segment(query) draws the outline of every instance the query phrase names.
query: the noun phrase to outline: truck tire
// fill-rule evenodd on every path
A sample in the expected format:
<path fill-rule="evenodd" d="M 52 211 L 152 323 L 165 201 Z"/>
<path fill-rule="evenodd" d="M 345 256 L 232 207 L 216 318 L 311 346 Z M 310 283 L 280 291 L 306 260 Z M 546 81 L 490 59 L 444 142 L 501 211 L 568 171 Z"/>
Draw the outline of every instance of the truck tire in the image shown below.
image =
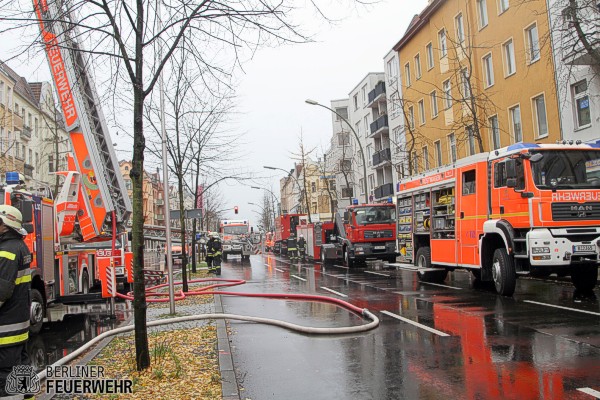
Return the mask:
<path fill-rule="evenodd" d="M 350 258 L 349 252 L 347 246 L 343 248 L 344 260 L 345 265 L 349 268 L 353 268 L 355 264 L 355 261 Z"/>
<path fill-rule="evenodd" d="M 320 253 L 320 257 L 321 265 L 331 265 L 331 260 L 328 260 L 325 255 L 325 249 L 322 247 L 321 246 Z"/>
<path fill-rule="evenodd" d="M 437 283 L 441 283 L 446 279 L 448 271 L 444 269 L 441 269 L 437 271 L 417 271 L 418 279 L 423 282 Z M 416 266 L 420 268 L 432 268 L 431 259 L 431 251 L 430 247 L 420 247 L 417 252 L 416 257 Z"/>
<path fill-rule="evenodd" d="M 30 326 L 29 330 L 31 334 L 38 334 L 42 328 L 45 311 L 45 306 L 43 297 L 41 293 L 36 289 L 31 289 L 31 295 L 30 318 Z"/>
<path fill-rule="evenodd" d="M 577 290 L 586 293 L 592 291 L 596 285 L 598 276 L 598 270 L 596 265 L 583 265 L 579 266 L 573 266 L 571 272 L 571 280 L 573 284 Z"/>
<path fill-rule="evenodd" d="M 509 256 L 507 250 L 504 248 L 499 248 L 494 251 L 492 263 L 492 274 L 493 280 L 497 293 L 503 296 L 513 296 L 516 286 L 516 273 L 513 258 Z"/>

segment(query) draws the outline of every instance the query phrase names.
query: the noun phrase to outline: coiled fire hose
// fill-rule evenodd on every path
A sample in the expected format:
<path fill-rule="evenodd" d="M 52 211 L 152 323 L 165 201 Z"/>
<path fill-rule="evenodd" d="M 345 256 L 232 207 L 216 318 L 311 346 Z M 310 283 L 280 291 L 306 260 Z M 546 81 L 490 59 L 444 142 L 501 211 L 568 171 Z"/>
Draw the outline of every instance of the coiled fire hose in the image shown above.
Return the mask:
<path fill-rule="evenodd" d="M 243 280 L 236 280 L 217 278 L 191 280 L 187 283 L 212 282 L 221 282 L 186 292 L 180 290 L 174 299 L 181 300 L 187 296 L 198 295 L 221 295 L 264 298 L 299 301 L 313 301 L 333 304 L 346 309 L 371 321 L 366 324 L 348 327 L 309 327 L 274 319 L 260 317 L 217 313 L 192 315 L 152 321 L 147 323 L 147 327 L 151 327 L 182 322 L 210 319 L 223 319 L 253 322 L 277 326 L 301 333 L 323 335 L 334 335 L 364 332 L 376 328 L 379 324 L 379 318 L 367 309 L 362 309 L 352 304 L 342 300 L 325 296 L 282 293 L 250 293 L 217 291 L 211 290 L 220 287 L 227 287 L 240 285 L 247 282 Z M 70 362 L 107 337 L 129 332 L 135 329 L 135 325 L 128 325 L 102 333 L 73 352 L 52 364 L 51 367 L 60 366 Z M 168 285 L 167 283 L 151 287 L 146 290 L 147 302 L 169 302 L 168 294 L 155 291 Z M 46 368 L 37 374 L 38 378 L 43 381 L 46 377 Z M 116 294 L 118 297 L 128 300 L 134 300 L 131 295 Z M 183 282 L 175 282 L 177 286 Z"/>

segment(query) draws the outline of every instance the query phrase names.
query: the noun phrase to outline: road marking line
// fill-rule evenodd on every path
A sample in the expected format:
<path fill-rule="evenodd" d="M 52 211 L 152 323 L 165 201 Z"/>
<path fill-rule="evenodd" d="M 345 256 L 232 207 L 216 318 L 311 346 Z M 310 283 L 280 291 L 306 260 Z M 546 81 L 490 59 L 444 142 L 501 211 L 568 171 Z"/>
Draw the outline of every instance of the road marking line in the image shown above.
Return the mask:
<path fill-rule="evenodd" d="M 528 300 L 523 300 L 524 302 L 541 305 L 551 307 L 568 310 L 583 313 L 599 316 L 600 316 L 600 313 L 593 312 L 589 311 L 576 309 L 562 306 L 555 305 L 544 303 Z"/>
<path fill-rule="evenodd" d="M 438 286 L 453 289 L 458 290 L 462 290 L 462 288 L 455 287 L 439 284 L 427 282 L 419 282 L 422 284 Z"/>
<path fill-rule="evenodd" d="M 390 275 L 376 272 L 369 271 L 365 271 L 365 273 L 369 273 L 370 274 L 383 276 L 388 277 L 390 277 Z"/>
<path fill-rule="evenodd" d="M 322 289 L 337 295 L 343 297 L 348 297 L 348 296 L 344 294 L 328 288 L 326 287 L 319 287 Z"/>
<path fill-rule="evenodd" d="M 295 275 L 289 275 L 292 277 L 302 281 L 306 282 L 306 279 L 299 277 Z"/>
<path fill-rule="evenodd" d="M 578 388 L 577 390 L 595 397 L 596 398 L 600 398 L 600 392 L 590 388 Z"/>
<path fill-rule="evenodd" d="M 392 313 L 388 311 L 381 311 L 382 314 L 385 314 L 392 317 L 413 325 L 443 337 L 451 336 L 450 335 L 446 333 L 424 325 L 409 319 L 396 314 Z"/>
<path fill-rule="evenodd" d="M 340 265 L 334 264 L 333 266 L 346 269 L 348 269 L 350 268 L 342 265 Z"/>
<path fill-rule="evenodd" d="M 283 273 L 284 271 L 278 268 L 275 268 L 275 270 Z"/>

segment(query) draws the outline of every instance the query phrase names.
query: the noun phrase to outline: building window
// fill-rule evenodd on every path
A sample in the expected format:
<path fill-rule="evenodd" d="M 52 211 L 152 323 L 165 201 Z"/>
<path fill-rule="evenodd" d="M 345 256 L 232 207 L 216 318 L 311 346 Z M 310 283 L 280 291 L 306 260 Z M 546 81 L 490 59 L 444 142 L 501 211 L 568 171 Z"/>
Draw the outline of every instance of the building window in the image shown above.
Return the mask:
<path fill-rule="evenodd" d="M 311 193 L 316 193 L 316 182 L 311 182 Z"/>
<path fill-rule="evenodd" d="M 344 198 L 348 198 L 353 197 L 353 188 L 351 187 L 343 187 L 342 190 L 342 197 Z"/>
<path fill-rule="evenodd" d="M 538 33 L 537 26 L 535 23 L 527 28 L 526 29 L 526 44 L 527 54 L 528 60 L 530 64 L 535 62 L 540 59 L 540 51 Z"/>
<path fill-rule="evenodd" d="M 510 107 L 509 111 L 511 122 L 512 135 L 515 143 L 522 142 L 523 138 L 522 135 L 521 114 L 519 105 L 516 106 L 511 108 Z"/>
<path fill-rule="evenodd" d="M 365 182 L 364 178 L 360 178 L 359 181 L 360 190 L 360 194 L 363 195 L 365 194 Z"/>
<path fill-rule="evenodd" d="M 516 71 L 515 58 L 514 51 L 514 47 L 512 38 L 503 44 L 503 50 L 504 62 L 505 76 L 507 77 L 514 74 Z"/>
<path fill-rule="evenodd" d="M 499 14 L 501 14 L 505 12 L 509 7 L 509 0 L 499 0 Z"/>
<path fill-rule="evenodd" d="M 464 30 L 463 19 L 462 12 L 455 17 L 456 38 L 459 44 L 463 44 L 465 39 Z"/>
<path fill-rule="evenodd" d="M 342 172 L 350 172 L 352 168 L 352 163 L 350 159 L 345 159 L 340 161 L 340 167 Z"/>
<path fill-rule="evenodd" d="M 370 126 L 368 120 L 368 116 L 365 116 L 363 120 L 365 129 L 365 137 L 368 137 L 370 133 Z"/>
<path fill-rule="evenodd" d="M 454 133 L 451 133 L 448 137 L 449 152 L 450 160 L 453 164 L 457 159 L 457 155 L 456 140 Z"/>
<path fill-rule="evenodd" d="M 358 164 L 359 166 L 363 166 L 364 156 L 364 155 L 361 149 L 357 152 L 358 160 Z"/>
<path fill-rule="evenodd" d="M 362 135 L 361 134 L 361 121 L 359 121 L 355 123 L 355 129 L 358 136 Z"/>
<path fill-rule="evenodd" d="M 425 115 L 424 100 L 422 99 L 420 100 L 419 100 L 418 104 L 420 116 L 420 125 L 421 125 L 425 124 L 426 120 Z"/>
<path fill-rule="evenodd" d="M 487 26 L 488 24 L 487 4 L 486 0 L 477 0 L 477 4 L 479 23 L 479 29 L 481 29 Z"/>
<path fill-rule="evenodd" d="M 412 129 L 414 129 L 415 125 L 414 120 L 414 109 L 411 105 L 408 110 L 409 123 L 409 127 Z"/>
<path fill-rule="evenodd" d="M 426 47 L 427 58 L 427 62 L 428 70 L 432 69 L 434 66 L 434 57 L 433 52 L 432 43 L 428 43 Z"/>
<path fill-rule="evenodd" d="M 366 105 L 368 101 L 367 88 L 366 83 L 361 89 L 361 90 L 363 105 Z"/>
<path fill-rule="evenodd" d="M 419 164 L 418 155 L 416 151 L 412 153 L 413 170 L 413 174 L 415 174 L 419 173 Z"/>
<path fill-rule="evenodd" d="M 369 186 L 370 190 L 374 190 L 375 186 L 375 178 L 373 174 L 369 175 Z"/>
<path fill-rule="evenodd" d="M 406 87 L 410 87 L 411 85 L 410 66 L 409 62 L 408 64 L 407 62 L 405 65 L 405 77 Z"/>
<path fill-rule="evenodd" d="M 545 99 L 543 94 L 538 96 L 533 99 L 533 106 L 535 117 L 535 130 L 538 138 L 544 137 L 548 135 L 548 130 L 546 114 L 545 103 Z"/>
<path fill-rule="evenodd" d="M 466 127 L 468 143 L 469 155 L 473 155 L 476 154 L 475 145 L 475 140 L 474 133 L 472 125 Z"/>
<path fill-rule="evenodd" d="M 37 138 L 38 135 L 39 123 L 37 118 L 35 118 L 34 121 L 34 134 Z"/>
<path fill-rule="evenodd" d="M 132 181 L 129 179 L 125 179 L 126 189 L 128 190 L 132 190 Z"/>
<path fill-rule="evenodd" d="M 438 37 L 440 53 L 440 58 L 446 57 L 447 53 L 447 48 L 446 33 L 445 29 L 443 29 L 438 32 Z"/>
<path fill-rule="evenodd" d="M 49 165 L 48 163 L 49 169 L 48 173 L 49 172 L 55 172 L 54 167 L 54 160 L 52 155 L 49 155 L 48 157 Z"/>
<path fill-rule="evenodd" d="M 497 116 L 493 116 L 488 119 L 490 131 L 492 144 L 492 149 L 495 150 L 501 148 L 500 134 Z"/>
<path fill-rule="evenodd" d="M 368 144 L 367 147 L 367 155 L 368 165 L 371 166 L 372 166 L 373 149 L 372 144 Z"/>
<path fill-rule="evenodd" d="M 12 109 L 12 89 L 9 87 L 7 87 L 7 107 L 9 110 Z"/>
<path fill-rule="evenodd" d="M 491 87 L 494 83 L 494 76 L 493 67 L 492 54 L 490 53 L 483 57 L 483 67 L 484 73 L 485 87 L 487 88 Z"/>
<path fill-rule="evenodd" d="M 29 153 L 28 164 L 32 165 L 33 161 L 33 153 L 32 149 L 29 149 Z"/>
<path fill-rule="evenodd" d="M 348 118 L 348 111 L 347 107 L 338 107 L 340 108 L 335 108 L 335 111 L 336 115 L 335 120 L 339 122 L 340 120 L 341 122 L 342 118 L 347 120 Z"/>
<path fill-rule="evenodd" d="M 434 91 L 430 93 L 432 116 L 432 118 L 433 118 L 437 117 L 438 113 L 439 113 L 437 99 L 437 95 L 436 91 Z"/>
<path fill-rule="evenodd" d="M 418 54 L 414 57 L 415 69 L 415 75 L 417 80 L 421 78 L 421 71 L 420 54 Z"/>
<path fill-rule="evenodd" d="M 443 163 L 442 156 L 442 150 L 441 141 L 439 140 L 434 143 L 435 147 L 435 153 L 437 165 L 438 167 L 442 166 L 442 161 Z"/>
<path fill-rule="evenodd" d="M 311 212 L 312 214 L 316 214 L 318 211 L 317 212 L 318 206 L 317 202 L 312 202 L 311 207 Z"/>
<path fill-rule="evenodd" d="M 40 168 L 39 159 L 39 154 L 37 151 L 35 154 L 35 163 L 36 169 L 39 169 Z"/>
<path fill-rule="evenodd" d="M 388 75 L 390 84 L 395 83 L 396 80 L 398 76 L 398 67 L 397 60 L 398 59 L 394 58 L 392 59 L 387 61 L 387 63 Z"/>
<path fill-rule="evenodd" d="M 447 80 L 443 82 L 444 97 L 444 103 L 445 109 L 450 109 L 452 106 L 451 87 L 450 80 Z"/>
<path fill-rule="evenodd" d="M 338 133 L 338 145 L 341 146 L 349 145 L 350 139 L 349 132 L 340 132 L 342 133 Z"/>
<path fill-rule="evenodd" d="M 581 81 L 576 83 L 571 86 L 571 90 L 573 99 L 573 104 L 575 108 L 575 120 L 577 128 L 580 128 L 591 124 L 591 120 L 589 99 L 587 82 L 585 79 Z"/>
<path fill-rule="evenodd" d="M 353 97 L 354 109 L 357 110 L 358 110 L 358 94 L 355 94 Z"/>
<path fill-rule="evenodd" d="M 470 79 L 469 72 L 467 68 L 464 68 L 461 72 L 461 84 L 463 99 L 468 101 L 471 97 L 471 92 Z"/>
<path fill-rule="evenodd" d="M 399 95 L 396 91 L 390 96 L 391 112 L 391 117 L 394 118 L 398 116 L 400 112 L 400 106 Z"/>
<path fill-rule="evenodd" d="M 429 156 L 428 152 L 428 148 L 429 147 L 425 146 L 422 148 L 422 152 L 423 162 L 425 170 L 429 170 L 430 169 Z"/>
<path fill-rule="evenodd" d="M 4 104 L 4 87 L 5 85 L 3 81 L 0 81 L 0 104 Z"/>
<path fill-rule="evenodd" d="M 335 191 L 336 189 L 336 180 L 334 179 L 330 179 L 329 182 L 329 190 Z"/>

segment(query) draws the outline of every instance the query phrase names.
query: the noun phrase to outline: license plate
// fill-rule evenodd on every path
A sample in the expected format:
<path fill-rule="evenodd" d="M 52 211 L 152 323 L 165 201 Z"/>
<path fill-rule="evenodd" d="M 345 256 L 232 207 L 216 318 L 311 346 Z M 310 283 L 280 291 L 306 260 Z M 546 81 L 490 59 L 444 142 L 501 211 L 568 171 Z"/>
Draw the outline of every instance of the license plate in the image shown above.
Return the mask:
<path fill-rule="evenodd" d="M 124 275 L 124 267 L 116 267 L 115 269 L 115 273 L 118 275 Z"/>
<path fill-rule="evenodd" d="M 573 250 L 574 250 L 575 253 L 579 253 L 584 252 L 588 253 L 590 252 L 594 253 L 596 250 L 596 246 L 594 245 L 575 245 Z"/>
<path fill-rule="evenodd" d="M 374 249 L 377 250 L 383 250 L 387 247 L 383 246 L 374 246 Z"/>

